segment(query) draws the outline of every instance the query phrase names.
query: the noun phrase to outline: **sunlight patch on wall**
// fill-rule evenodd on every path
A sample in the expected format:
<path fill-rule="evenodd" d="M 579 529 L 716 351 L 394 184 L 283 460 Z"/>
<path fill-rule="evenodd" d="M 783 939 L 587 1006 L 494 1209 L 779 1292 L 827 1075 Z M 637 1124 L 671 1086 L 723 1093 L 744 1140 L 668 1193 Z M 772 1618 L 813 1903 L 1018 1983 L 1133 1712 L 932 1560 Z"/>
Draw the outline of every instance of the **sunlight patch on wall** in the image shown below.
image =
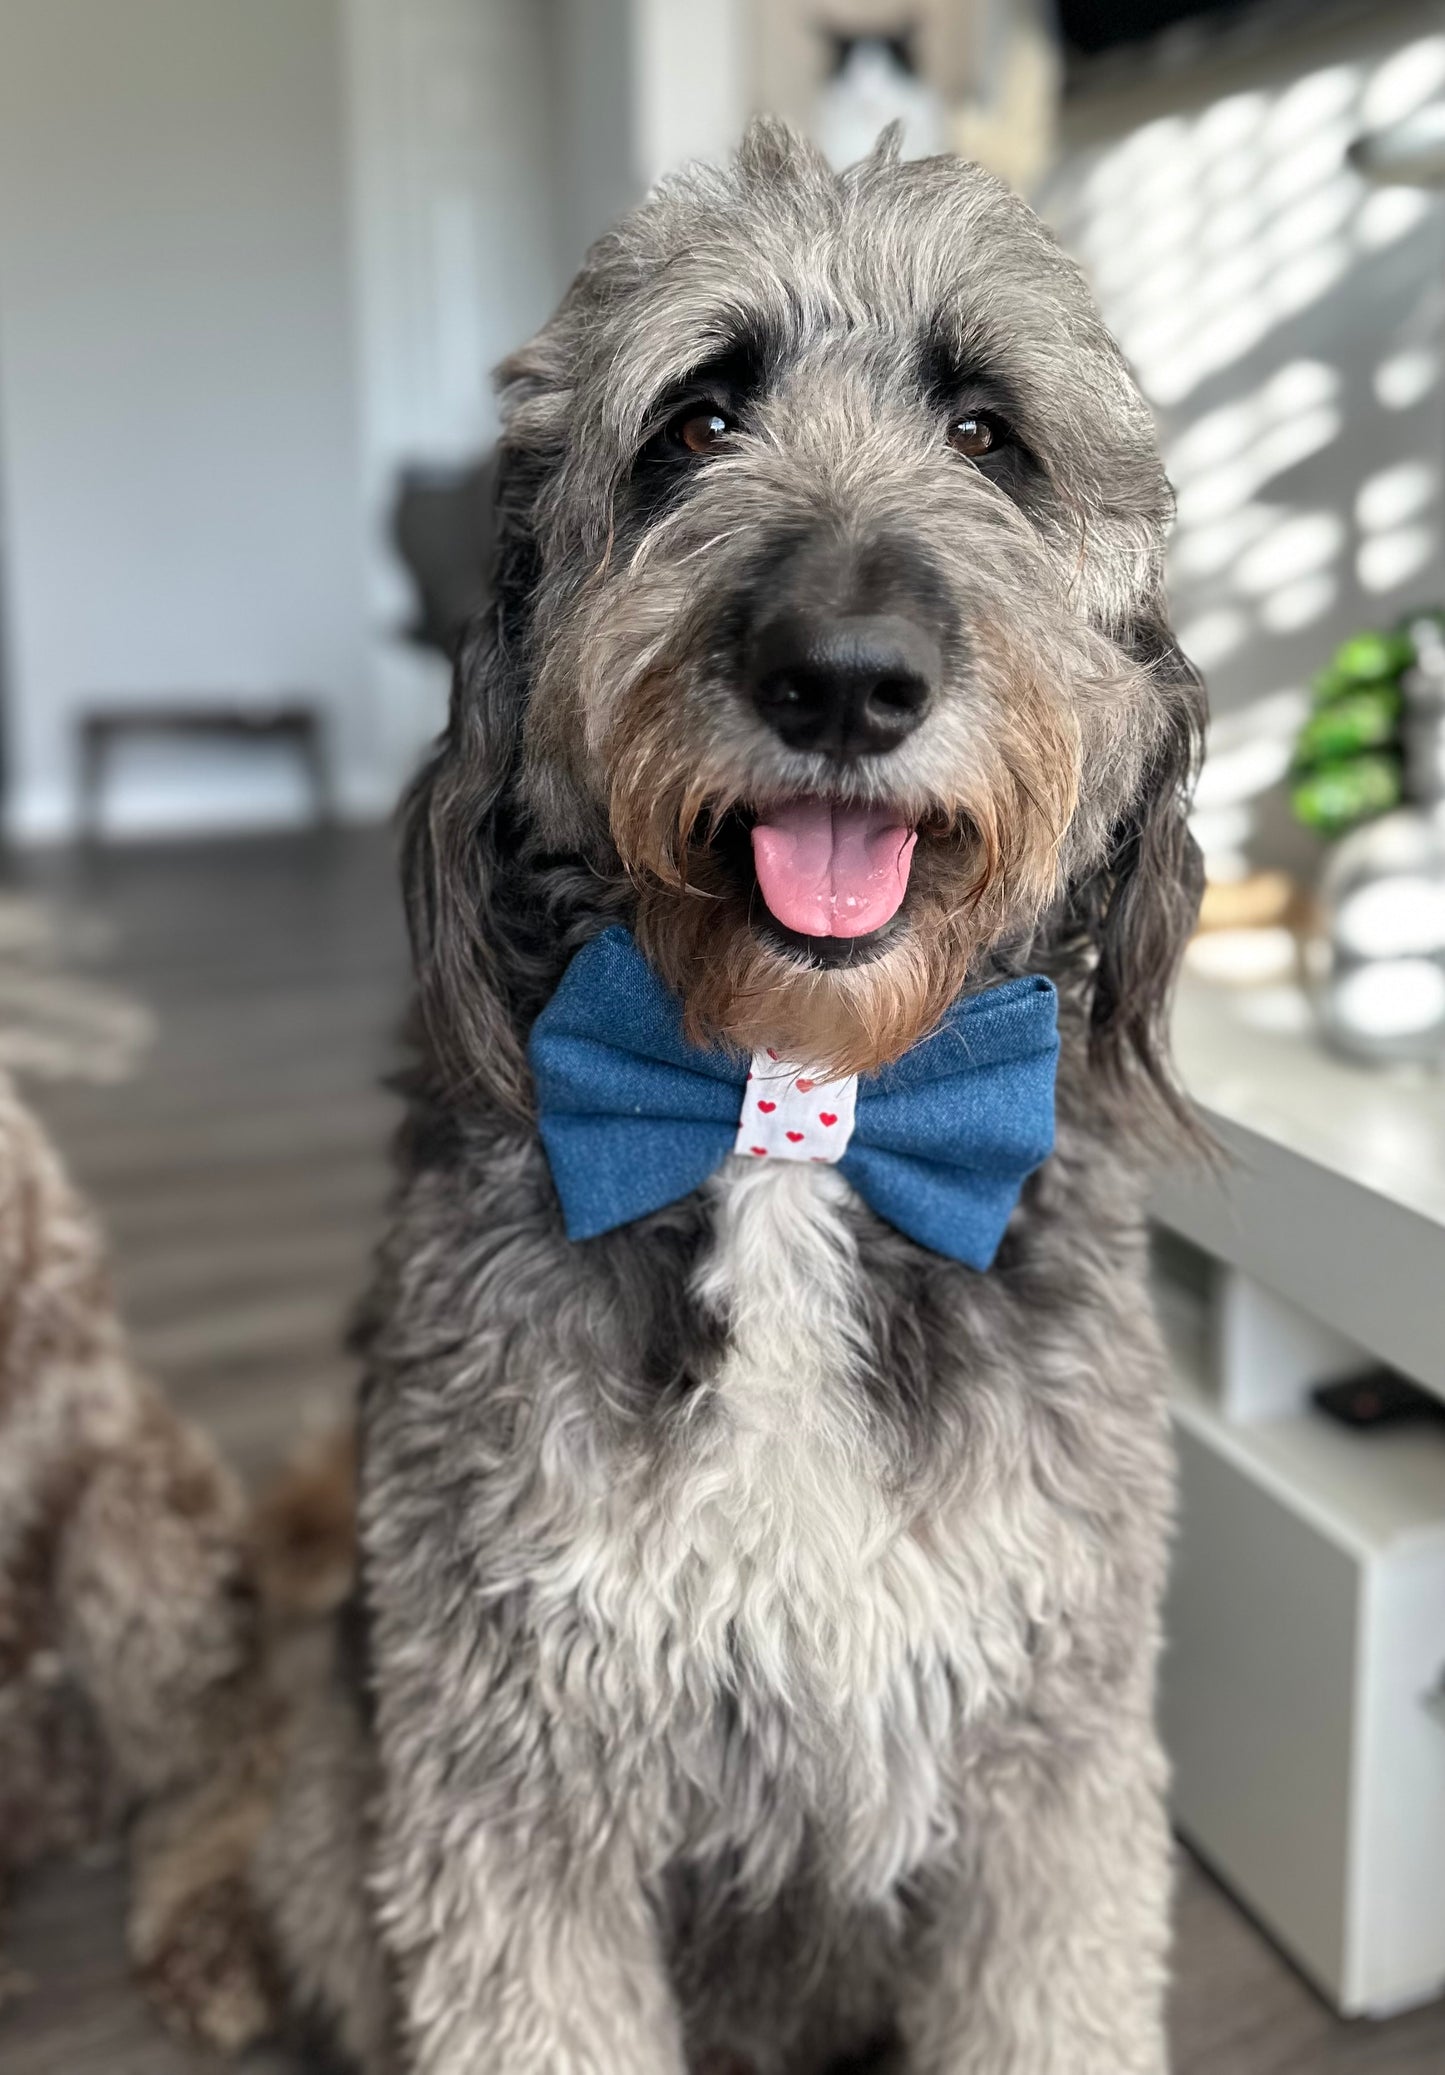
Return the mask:
<path fill-rule="evenodd" d="M 1360 245 L 1367 250 L 1377 250 L 1406 236 L 1427 219 L 1436 205 L 1429 194 L 1414 188 L 1383 188 L 1368 196 L 1360 209 L 1357 224 L 1357 235 Z"/>
<path fill-rule="evenodd" d="M 1429 347 L 1412 346 L 1390 355 L 1378 364 L 1373 377 L 1374 394 L 1383 408 L 1394 411 L 1409 410 L 1423 401 L 1440 380 L 1440 354 Z"/>
<path fill-rule="evenodd" d="M 1411 114 L 1445 90 L 1445 35 L 1432 35 L 1409 44 L 1379 64 L 1361 96 L 1361 112 L 1365 128 L 1377 129 Z"/>
<path fill-rule="evenodd" d="M 1295 581 L 1269 594 L 1260 604 L 1260 622 L 1268 632 L 1281 635 L 1299 631 L 1324 619 L 1338 600 L 1340 585 L 1334 576 L 1318 573 Z"/>
<path fill-rule="evenodd" d="M 1053 213 L 1063 238 L 1087 266 L 1109 321 L 1162 420 L 1166 461 L 1178 498 L 1170 572 L 1182 647 L 1233 696 L 1213 734 L 1197 820 L 1211 863 L 1241 864 L 1261 795 L 1282 782 L 1306 703 L 1305 680 L 1354 625 L 1388 623 L 1408 606 L 1443 591 L 1439 401 L 1445 304 L 1440 202 L 1413 189 L 1370 187 L 1346 159 L 1360 132 L 1401 119 L 1445 94 L 1445 32 L 1280 83 L 1227 94 L 1200 111 L 1159 116 L 1071 165 Z M 1289 689 L 1260 696 L 1255 688 L 1289 675 Z"/>
<path fill-rule="evenodd" d="M 1204 855 L 1209 876 L 1218 883 L 1238 879 L 1248 870 L 1248 848 L 1255 826 L 1256 802 L 1283 782 L 1289 770 L 1297 732 L 1308 711 L 1308 698 L 1302 691 L 1287 689 L 1268 694 L 1241 711 L 1215 718 L 1210 725 L 1205 762 L 1199 778 L 1190 825 Z"/>
<path fill-rule="evenodd" d="M 1426 571 L 1435 560 L 1436 537 L 1433 529 L 1424 525 L 1397 529 L 1365 540 L 1356 553 L 1356 570 L 1360 583 L 1367 592 L 1381 594 L 1395 591 L 1412 578 Z"/>
<path fill-rule="evenodd" d="M 1201 670 L 1207 671 L 1223 661 L 1243 645 L 1249 634 L 1249 619 L 1238 609 L 1220 607 L 1188 622 L 1178 629 L 1179 645 Z"/>
<path fill-rule="evenodd" d="M 1366 477 L 1356 494 L 1354 508 L 1357 525 L 1367 532 L 1383 531 L 1415 517 L 1436 499 L 1438 484 L 1436 471 L 1427 461 L 1410 459 Z"/>
<path fill-rule="evenodd" d="M 1414 458 L 1375 472 L 1360 485 L 1354 500 L 1354 520 L 1361 539 L 1356 555 L 1356 573 L 1361 586 L 1371 594 L 1389 593 L 1429 569 L 1436 556 L 1436 529 L 1422 517 L 1436 503 L 1439 492 L 1439 470 L 1431 462 Z"/>
<path fill-rule="evenodd" d="M 1273 592 L 1319 572 L 1337 559 L 1345 547 L 1347 528 L 1334 512 L 1301 513 L 1271 525 L 1260 540 L 1237 559 L 1234 570 L 1236 587 L 1248 597 L 1266 598 Z"/>

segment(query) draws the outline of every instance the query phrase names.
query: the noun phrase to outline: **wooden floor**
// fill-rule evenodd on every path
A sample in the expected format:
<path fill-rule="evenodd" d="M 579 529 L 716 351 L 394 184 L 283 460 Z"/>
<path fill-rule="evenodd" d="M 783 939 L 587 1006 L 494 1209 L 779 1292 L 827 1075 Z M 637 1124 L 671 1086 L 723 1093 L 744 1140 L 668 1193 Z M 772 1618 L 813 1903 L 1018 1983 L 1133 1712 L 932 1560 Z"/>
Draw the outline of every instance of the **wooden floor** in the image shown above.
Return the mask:
<path fill-rule="evenodd" d="M 129 1324 L 143 1360 L 186 1410 L 206 1423 L 248 1475 L 260 1475 L 345 1404 L 352 1377 L 339 1345 L 348 1309 L 361 1288 L 387 1182 L 386 1143 L 396 1106 L 380 1088 L 404 994 L 405 954 L 386 837 L 351 835 L 108 852 L 92 871 L 63 856 L 27 863 L 19 879 L 109 925 L 90 971 L 138 993 L 156 1014 L 158 1037 L 133 1078 L 117 1086 L 30 1082 L 27 1088 L 109 1222 Z M 1176 2075 L 1420 2075 L 1445 2069 L 1445 2005 L 1380 2025 L 1340 2025 L 1195 1862 L 1181 1854 L 1173 2025 Z M 0 2014 L 0 2075 L 200 2075 L 222 2064 L 165 2041 L 128 1989 L 119 1937 L 120 1875 L 106 1864 L 51 1869 L 23 1895 L 7 1957 L 34 1985 Z M 296 2075 L 297 2062 L 269 2052 L 247 2060 L 247 2075 Z"/>

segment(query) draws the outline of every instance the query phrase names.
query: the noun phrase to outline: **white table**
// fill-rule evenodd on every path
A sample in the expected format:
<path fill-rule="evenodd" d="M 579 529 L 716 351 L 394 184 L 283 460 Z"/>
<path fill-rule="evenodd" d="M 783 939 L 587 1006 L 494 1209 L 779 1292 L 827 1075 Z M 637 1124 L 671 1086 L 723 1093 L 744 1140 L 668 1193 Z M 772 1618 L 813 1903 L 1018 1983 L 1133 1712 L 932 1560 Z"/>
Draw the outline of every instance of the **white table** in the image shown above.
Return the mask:
<path fill-rule="evenodd" d="M 1445 1075 L 1369 1069 L 1330 1056 L 1314 1038 L 1303 997 L 1291 988 L 1248 990 L 1214 986 L 1185 976 L 1175 1019 L 1175 1051 L 1186 1084 L 1237 1165 L 1224 1190 L 1183 1177 L 1160 1193 L 1159 1216 L 1212 1255 L 1243 1268 L 1316 1317 L 1445 1397 Z"/>
<path fill-rule="evenodd" d="M 1445 1077 L 1375 1071 L 1332 1058 L 1316 1042 L 1302 997 L 1288 989 L 1237 991 L 1187 977 L 1176 1009 L 1175 1044 L 1184 1079 L 1230 1159 L 1222 1174 L 1174 1172 L 1156 1194 L 1157 1219 L 1211 1259 L 1212 1302 L 1165 1274 L 1158 1294 L 1174 1350 L 1182 1501 L 1162 1705 L 1180 1826 L 1342 2011 L 1383 2014 L 1445 1988 L 1445 1424 L 1358 1435 L 1326 1419 L 1308 1403 L 1311 1384 L 1383 1360 L 1445 1397 Z"/>

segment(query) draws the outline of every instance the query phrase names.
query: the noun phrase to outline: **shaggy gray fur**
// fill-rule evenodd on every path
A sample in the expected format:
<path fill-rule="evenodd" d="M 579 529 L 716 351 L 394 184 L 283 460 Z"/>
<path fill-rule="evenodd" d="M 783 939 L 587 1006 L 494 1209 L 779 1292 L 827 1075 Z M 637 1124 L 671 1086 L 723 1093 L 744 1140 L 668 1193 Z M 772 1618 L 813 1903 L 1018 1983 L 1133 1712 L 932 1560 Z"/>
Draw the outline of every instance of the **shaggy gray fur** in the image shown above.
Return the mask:
<path fill-rule="evenodd" d="M 1196 894 L 1183 812 L 1203 702 L 1167 631 L 1160 576 L 1169 497 L 1148 416 L 1076 270 L 1022 203 L 974 167 L 878 156 L 840 178 L 785 131 L 757 125 L 733 167 L 673 179 L 594 251 L 552 322 L 507 368 L 498 606 L 461 663 L 448 735 L 410 804 L 407 870 L 422 1006 L 401 1190 L 368 1318 L 362 1490 L 363 1596 L 377 1790 L 362 1843 L 397 2016 L 375 2014 L 363 2057 L 425 2075 L 664 2075 L 741 2060 L 766 2075 L 889 2065 L 928 2075 L 1161 2075 L 1169 1854 L 1151 1700 L 1172 1485 L 1159 1348 L 1145 1299 L 1140 1165 L 1177 1110 L 1158 1028 Z M 1023 967 L 1055 974 L 1064 1016 L 1057 1152 L 1027 1188 L 994 1268 L 982 1275 L 921 1250 L 876 1220 L 832 1170 L 730 1163 L 696 1198 L 587 1244 L 569 1245 L 530 1114 L 522 1044 L 574 948 L 615 918 L 629 920 L 700 1026 L 740 1041 L 770 1015 L 840 1049 L 921 1034 L 947 994 Z M 874 959 L 834 975 L 767 939 L 713 871 L 734 808 L 814 788 L 898 799 L 921 821 L 919 903 Z M 782 746 L 739 694 L 751 620 L 775 594 L 848 601 L 862 586 L 929 616 L 947 668 L 942 693 L 902 748 L 847 772 Z M 374 1967 L 351 1917 L 331 1916 L 312 1869 L 316 1907 L 288 1911 L 289 1964 L 310 2001 L 354 2000 Z M 670 413 L 725 383 L 739 430 L 723 453 L 677 467 L 657 438 Z M 961 408 L 995 411 L 1018 438 L 992 473 L 948 448 L 944 429 Z M 312 1751 L 290 1838 L 344 1800 Z M 267 1866 L 273 1894 L 289 1887 L 284 1848 Z M 354 1772 L 359 1715 L 337 1746 Z"/>

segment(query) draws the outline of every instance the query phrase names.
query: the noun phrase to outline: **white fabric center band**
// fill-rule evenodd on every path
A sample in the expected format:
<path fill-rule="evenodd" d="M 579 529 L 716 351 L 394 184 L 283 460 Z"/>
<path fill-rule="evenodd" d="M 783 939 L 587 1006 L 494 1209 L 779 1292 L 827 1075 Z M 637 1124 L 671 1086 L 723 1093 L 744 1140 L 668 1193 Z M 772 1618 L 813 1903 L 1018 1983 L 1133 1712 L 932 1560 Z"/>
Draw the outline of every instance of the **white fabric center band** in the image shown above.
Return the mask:
<path fill-rule="evenodd" d="M 782 1060 L 767 1050 L 754 1053 L 744 1094 L 735 1153 L 747 1157 L 836 1163 L 847 1149 L 854 1127 L 858 1076 L 830 1080 L 812 1079 L 805 1068 Z"/>

